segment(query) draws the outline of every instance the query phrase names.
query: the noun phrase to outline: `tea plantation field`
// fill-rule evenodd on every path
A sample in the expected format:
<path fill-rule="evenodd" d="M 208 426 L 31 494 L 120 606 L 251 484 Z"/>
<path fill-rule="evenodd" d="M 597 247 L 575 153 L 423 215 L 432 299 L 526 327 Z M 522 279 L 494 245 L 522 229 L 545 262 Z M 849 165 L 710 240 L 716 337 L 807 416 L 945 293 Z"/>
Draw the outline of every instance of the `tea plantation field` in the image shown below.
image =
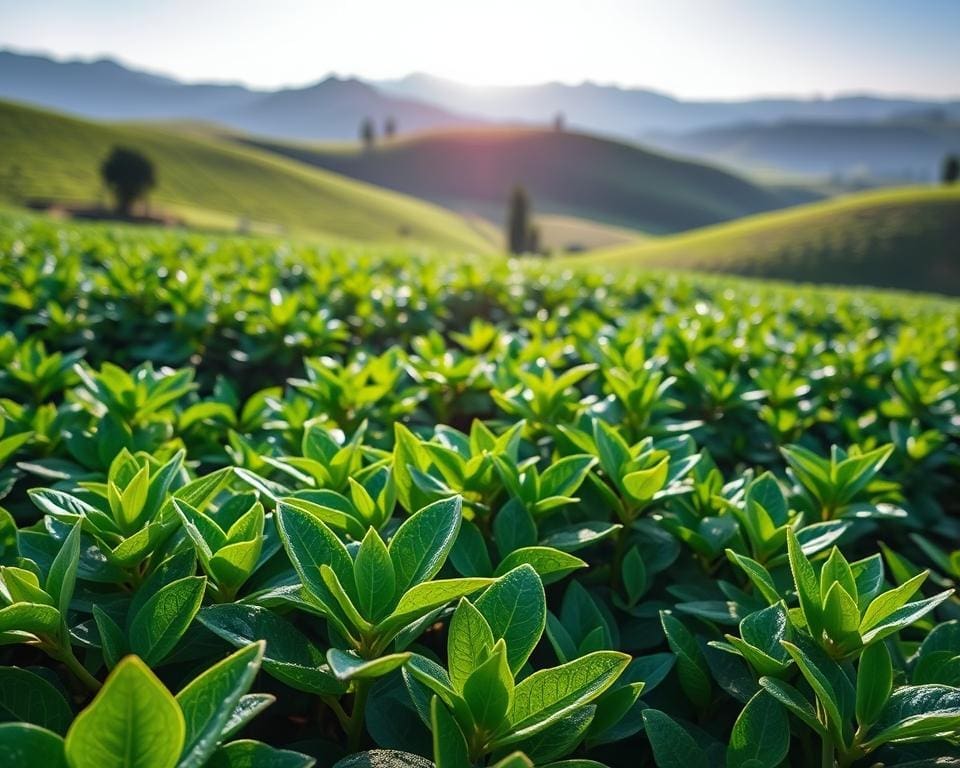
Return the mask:
<path fill-rule="evenodd" d="M 956 765 L 960 738 L 960 489 L 960 303 L 906 294 L 810 289 L 740 279 L 652 273 L 624 267 L 460 257 L 408 247 L 325 246 L 62 223 L 0 214 L 0 767 L 141 768 L 368 766 L 551 768 Z"/>

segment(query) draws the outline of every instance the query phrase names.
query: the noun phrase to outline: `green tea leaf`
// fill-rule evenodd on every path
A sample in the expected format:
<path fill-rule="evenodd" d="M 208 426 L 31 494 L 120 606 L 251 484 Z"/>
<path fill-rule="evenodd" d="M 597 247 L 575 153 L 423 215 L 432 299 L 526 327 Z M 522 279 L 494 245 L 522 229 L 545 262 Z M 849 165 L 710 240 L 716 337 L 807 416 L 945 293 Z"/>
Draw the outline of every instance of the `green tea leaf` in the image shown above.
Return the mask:
<path fill-rule="evenodd" d="M 462 499 L 458 496 L 435 502 L 418 511 L 404 522 L 390 541 L 389 554 L 395 568 L 397 593 L 401 594 L 412 587 L 433 577 L 443 565 L 458 535 L 461 521 Z"/>
<path fill-rule="evenodd" d="M 229 720 L 233 715 L 243 695 L 247 692 L 259 670 L 266 643 L 262 640 L 240 650 L 209 668 L 191 682 L 177 695 L 176 700 L 184 716 L 185 726 L 184 748 L 177 768 L 201 768 L 213 753 L 222 739 Z"/>
<path fill-rule="evenodd" d="M 500 747 L 536 733 L 580 706 L 589 703 L 614 683 L 629 663 L 631 657 L 622 653 L 611 651 L 597 651 L 555 668 L 537 671 L 517 684 L 514 693 L 513 705 L 509 713 L 510 735 L 497 741 Z"/>
<path fill-rule="evenodd" d="M 889 652 L 883 642 L 877 642 L 865 649 L 861 654 L 857 673 L 856 702 L 856 715 L 858 724 L 865 729 L 873 724 L 879 716 L 890 695 L 893 685 L 893 669 Z"/>
<path fill-rule="evenodd" d="M 65 733 L 73 717 L 70 706 L 60 691 L 44 678 L 27 670 L 14 667 L 0 667 L 0 719 L 18 721 L 35 725 L 61 735 Z"/>
<path fill-rule="evenodd" d="M 761 690 L 749 700 L 734 724 L 726 754 L 726 763 L 729 768 L 777 768 L 787 755 L 790 742 L 789 722 L 785 711 L 778 701 L 765 692 Z"/>
<path fill-rule="evenodd" d="M 546 624 L 546 600 L 541 580 L 531 565 L 522 565 L 501 576 L 475 602 L 476 607 L 486 620 L 493 634 L 494 640 L 505 639 L 507 647 L 507 657 L 512 671 L 516 676 L 538 643 Z"/>
<path fill-rule="evenodd" d="M 139 656 L 148 664 L 157 665 L 172 651 L 189 626 L 200 607 L 206 584 L 206 577 L 187 577 L 173 582 L 165 586 L 146 602 L 129 623 L 128 637 L 131 651 Z"/>
<path fill-rule="evenodd" d="M 394 566 L 386 546 L 375 529 L 370 528 L 362 541 L 354 563 L 354 570 L 360 611 L 370 622 L 376 622 L 390 611 L 394 603 L 396 588 L 396 580 Z"/>
<path fill-rule="evenodd" d="M 35 768 L 39 766 L 46 768 L 68 768 L 64 750 L 64 740 L 60 735 L 34 724 L 26 723 L 0 723 L 0 764 L 6 768 Z"/>
<path fill-rule="evenodd" d="M 185 732 L 184 718 L 176 701 L 141 660 L 129 655 L 119 663 L 93 701 L 74 721 L 67 734 L 65 749 L 71 768 L 174 768 L 181 753 Z"/>
<path fill-rule="evenodd" d="M 662 610 L 660 617 L 670 648 L 677 657 L 677 670 L 684 693 L 700 708 L 706 708 L 712 695 L 709 671 L 702 653 L 693 635 L 680 621 Z"/>
<path fill-rule="evenodd" d="M 433 755 L 436 768 L 471 768 L 466 741 L 458 724 L 437 695 L 432 697 L 430 705 L 431 730 L 433 742 Z"/>
<path fill-rule="evenodd" d="M 684 728 L 663 712 L 653 709 L 645 709 L 642 714 L 646 734 L 654 754 L 657 766 L 661 768 L 708 768 L 709 764 L 706 754 Z"/>
<path fill-rule="evenodd" d="M 513 676 L 508 666 L 505 642 L 501 639 L 495 645 L 487 658 L 474 669 L 463 684 L 463 697 L 469 707 L 473 721 L 483 732 L 492 733 L 497 731 L 511 705 L 514 692 Z"/>
<path fill-rule="evenodd" d="M 355 679 L 375 679 L 383 676 L 402 666 L 411 657 L 411 653 L 397 653 L 381 656 L 375 659 L 367 660 L 352 652 L 334 648 L 327 651 L 327 659 L 331 670 L 338 680 L 347 681 Z"/>
<path fill-rule="evenodd" d="M 447 651 L 447 662 L 451 681 L 454 688 L 458 693 L 462 693 L 464 683 L 486 654 L 494 645 L 493 633 L 486 620 L 473 604 L 462 598 L 451 619 L 448 630 Z"/>

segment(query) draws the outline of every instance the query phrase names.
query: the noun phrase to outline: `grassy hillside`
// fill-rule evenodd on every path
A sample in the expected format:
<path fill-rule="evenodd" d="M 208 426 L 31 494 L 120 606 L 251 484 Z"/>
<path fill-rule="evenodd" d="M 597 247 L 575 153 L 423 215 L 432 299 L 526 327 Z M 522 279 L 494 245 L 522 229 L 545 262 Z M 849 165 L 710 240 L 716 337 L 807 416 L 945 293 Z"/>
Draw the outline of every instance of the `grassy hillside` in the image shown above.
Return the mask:
<path fill-rule="evenodd" d="M 535 212 L 581 218 L 621 227 L 657 233 L 675 232 L 781 207 L 793 201 L 786 195 L 769 190 L 726 172 L 697 163 L 683 161 L 646 151 L 636 146 L 577 133 L 517 128 L 473 128 L 416 135 L 382 144 L 371 151 L 345 145 L 292 144 L 260 139 L 250 141 L 256 146 L 342 174 L 439 203 L 448 207 L 502 221 L 510 189 L 520 183 L 530 192 Z"/>
<path fill-rule="evenodd" d="M 410 241 L 466 250 L 489 250 L 490 244 L 477 228 L 459 216 L 436 206 L 310 167 L 285 158 L 196 132 L 180 133 L 159 127 L 108 124 L 84 121 L 0 101 L 0 198 L 50 198 L 66 201 L 92 201 L 102 195 L 98 166 L 113 145 L 124 145 L 143 151 L 156 165 L 159 184 L 150 197 L 153 204 L 178 213 L 192 224 L 233 228 L 240 218 L 277 226 L 288 232 L 362 241 Z"/>
<path fill-rule="evenodd" d="M 605 264 L 664 266 L 802 281 L 868 285 L 960 295 L 960 188 L 910 188 L 864 193 L 778 212 L 749 217 L 740 221 L 640 243 L 594 251 L 588 257 Z"/>

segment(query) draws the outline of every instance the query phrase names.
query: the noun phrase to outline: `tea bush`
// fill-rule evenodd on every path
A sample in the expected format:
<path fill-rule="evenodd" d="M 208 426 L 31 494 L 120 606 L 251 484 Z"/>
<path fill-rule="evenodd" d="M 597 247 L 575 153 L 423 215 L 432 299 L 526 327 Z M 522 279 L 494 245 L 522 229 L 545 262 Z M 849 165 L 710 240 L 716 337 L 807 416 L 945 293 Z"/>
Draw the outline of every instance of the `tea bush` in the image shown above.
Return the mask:
<path fill-rule="evenodd" d="M 274 241 L 54 224 L 4 215 L 0 230 L 0 766 L 158 768 L 407 765 L 584 768 L 612 766 L 942 765 L 960 750 L 960 603 L 952 589 L 960 574 L 960 304 L 928 298 L 673 275 L 615 273 L 405 251 L 313 247 Z"/>

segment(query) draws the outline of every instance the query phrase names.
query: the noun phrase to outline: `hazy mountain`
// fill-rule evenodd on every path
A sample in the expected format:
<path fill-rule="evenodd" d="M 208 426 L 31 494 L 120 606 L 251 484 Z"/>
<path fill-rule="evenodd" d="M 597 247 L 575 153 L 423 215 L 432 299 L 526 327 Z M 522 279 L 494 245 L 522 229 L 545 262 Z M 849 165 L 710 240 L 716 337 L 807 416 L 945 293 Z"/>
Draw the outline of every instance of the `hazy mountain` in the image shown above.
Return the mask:
<path fill-rule="evenodd" d="M 284 138 L 336 140 L 357 138 L 360 123 L 368 117 L 375 121 L 379 131 L 388 117 L 392 117 L 404 133 L 444 127 L 451 127 L 475 122 L 426 103 L 386 94 L 359 80 L 331 77 L 307 88 L 281 90 L 260 96 L 251 103 L 236 109 L 226 110 L 215 116 L 219 121 L 247 132 Z"/>
<path fill-rule="evenodd" d="M 94 118 L 112 119 L 209 118 L 224 110 L 235 109 L 255 101 L 261 95 L 242 86 L 211 84 L 187 85 L 172 79 L 129 69 L 110 59 L 91 61 L 55 61 L 45 57 L 0 51 L 0 97 L 35 104 Z"/>
<path fill-rule="evenodd" d="M 857 95 L 826 99 L 756 99 L 737 101 L 684 101 L 655 91 L 593 84 L 568 85 L 557 83 L 511 87 L 471 87 L 423 74 L 414 74 L 399 80 L 377 82 L 378 86 L 388 92 L 437 104 L 453 111 L 468 113 L 495 120 L 514 120 L 545 123 L 561 111 L 572 126 L 592 131 L 636 138 L 650 131 L 688 131 L 733 123 L 778 121 L 788 119 L 816 121 L 837 120 L 881 120 L 912 112 L 939 109 L 960 119 L 960 101 L 942 102 L 921 99 L 891 98 Z"/>
<path fill-rule="evenodd" d="M 331 77 L 308 87 L 263 92 L 238 85 L 209 83 L 187 84 L 170 78 L 134 70 L 113 61 L 55 61 L 47 57 L 0 51 L 0 98 L 22 101 L 89 117 L 119 119 L 197 119 L 218 121 L 236 129 L 291 138 L 355 139 L 360 121 L 368 116 L 380 121 L 391 114 L 403 132 L 483 121 L 546 123 L 561 111 L 572 126 L 596 133 L 636 139 L 652 131 L 678 133 L 744 122 L 770 123 L 785 120 L 824 121 L 828 120 L 873 121 L 935 109 L 960 120 L 960 102 L 855 96 L 832 99 L 760 99 L 731 102 L 684 101 L 653 91 L 587 83 L 575 86 L 555 83 L 518 87 L 476 88 L 417 73 L 396 81 L 369 82 Z"/>
<path fill-rule="evenodd" d="M 195 119 L 219 122 L 238 130 L 295 139 L 354 139 L 361 121 L 369 116 L 381 124 L 390 115 L 404 132 L 465 124 L 470 121 L 435 106 L 385 93 L 360 80 L 331 77 L 308 87 L 273 91 L 258 91 L 237 85 L 209 84 L 185 84 L 173 79 L 132 70 L 112 60 L 58 62 L 44 57 L 0 51 L 0 97 L 94 118 L 129 120 L 154 119 Z"/>
<path fill-rule="evenodd" d="M 852 178 L 867 177 L 877 180 L 900 181 L 929 181 L 938 178 L 944 158 L 949 153 L 960 153 L 960 121 L 947 119 L 942 115 L 921 115 L 913 118 L 874 122 L 822 121 L 784 121 L 771 124 L 749 124 L 726 126 L 679 134 L 648 134 L 643 141 L 661 149 L 703 159 L 741 169 L 785 171 L 798 174 Z"/>

